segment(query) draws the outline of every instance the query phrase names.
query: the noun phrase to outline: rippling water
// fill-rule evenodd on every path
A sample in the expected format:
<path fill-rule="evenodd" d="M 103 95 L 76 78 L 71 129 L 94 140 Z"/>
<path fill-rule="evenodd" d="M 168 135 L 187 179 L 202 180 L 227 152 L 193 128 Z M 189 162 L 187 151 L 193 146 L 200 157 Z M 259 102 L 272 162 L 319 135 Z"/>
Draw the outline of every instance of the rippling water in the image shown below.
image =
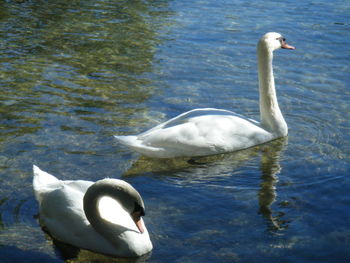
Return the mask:
<path fill-rule="evenodd" d="M 32 163 L 62 179 L 97 180 L 104 177 L 122 178 L 135 186 L 144 198 L 147 210 L 146 221 L 155 249 L 146 262 L 346 262 L 350 257 L 350 162 L 349 88 L 350 76 L 350 1 L 252 1 L 228 0 L 210 1 L 156 0 L 152 1 L 86 0 L 76 1 L 8 0 L 0 2 L 0 123 L 0 262 L 133 262 L 137 260 L 114 259 L 60 244 L 44 233 L 38 223 L 38 207 L 32 191 Z M 255 119 L 259 119 L 255 46 L 260 36 L 269 31 L 276 31 L 284 34 L 290 44 L 298 48 L 294 51 L 279 50 L 275 53 L 274 66 L 279 103 L 289 127 L 288 138 L 236 153 L 204 158 L 196 164 L 189 164 L 184 159 L 154 160 L 142 157 L 113 141 L 113 134 L 135 134 L 187 110 L 202 107 L 213 107 L 229 109 Z"/>

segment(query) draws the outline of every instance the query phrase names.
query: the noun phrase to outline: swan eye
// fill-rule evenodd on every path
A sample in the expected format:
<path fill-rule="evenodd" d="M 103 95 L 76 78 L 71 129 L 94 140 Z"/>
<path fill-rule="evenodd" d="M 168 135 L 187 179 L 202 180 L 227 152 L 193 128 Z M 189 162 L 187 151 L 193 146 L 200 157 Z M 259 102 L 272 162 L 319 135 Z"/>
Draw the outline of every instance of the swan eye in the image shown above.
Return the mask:
<path fill-rule="evenodd" d="M 275 40 L 279 40 L 281 44 L 286 41 L 286 38 L 282 37 L 280 37 Z"/>
<path fill-rule="evenodd" d="M 141 206 L 136 202 L 135 201 L 135 205 L 133 213 L 140 213 L 140 216 L 145 216 L 145 212 L 143 207 Z"/>

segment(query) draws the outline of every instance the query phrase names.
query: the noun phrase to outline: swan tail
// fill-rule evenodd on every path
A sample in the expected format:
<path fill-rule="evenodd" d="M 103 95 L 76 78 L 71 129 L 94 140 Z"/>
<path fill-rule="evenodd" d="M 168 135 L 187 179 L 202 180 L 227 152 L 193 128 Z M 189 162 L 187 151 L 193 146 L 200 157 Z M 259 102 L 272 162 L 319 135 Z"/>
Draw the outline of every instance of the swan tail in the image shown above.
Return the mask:
<path fill-rule="evenodd" d="M 158 148 L 150 146 L 143 144 L 143 141 L 138 138 L 138 136 L 114 136 L 120 143 L 130 148 L 135 151 L 150 157 L 162 157 L 162 156 L 164 149 L 162 148 Z"/>
<path fill-rule="evenodd" d="M 54 176 L 41 170 L 40 168 L 35 165 L 33 165 L 33 175 L 34 173 L 33 182 L 33 187 L 36 199 L 40 202 L 40 193 L 46 190 L 47 185 L 54 184 L 59 182 L 61 181 Z"/>
<path fill-rule="evenodd" d="M 119 142 L 124 145 L 127 146 L 131 147 L 131 146 L 139 144 L 137 143 L 138 139 L 137 141 L 137 136 L 120 136 L 116 135 L 114 136 L 118 141 Z"/>

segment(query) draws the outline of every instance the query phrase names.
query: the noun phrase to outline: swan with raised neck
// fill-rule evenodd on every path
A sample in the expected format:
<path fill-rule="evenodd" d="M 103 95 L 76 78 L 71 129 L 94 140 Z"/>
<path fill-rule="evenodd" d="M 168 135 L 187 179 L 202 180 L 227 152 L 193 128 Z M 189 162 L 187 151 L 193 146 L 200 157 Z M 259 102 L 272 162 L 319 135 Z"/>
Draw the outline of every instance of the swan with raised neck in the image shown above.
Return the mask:
<path fill-rule="evenodd" d="M 259 93 L 259 102 L 261 122 L 261 127 L 270 132 L 278 137 L 285 137 L 288 133 L 288 128 L 279 107 L 277 99 L 274 79 L 272 62 L 273 60 L 273 51 L 279 48 L 290 49 L 295 49 L 286 43 L 284 38 L 278 33 L 271 32 L 264 35 L 259 41 L 257 46 L 258 64 Z"/>
<path fill-rule="evenodd" d="M 186 112 L 158 125 L 151 129 L 138 135 L 126 136 L 114 136 L 118 141 L 132 149 L 146 156 L 160 158 L 186 157 L 201 156 L 231 152 L 244 149 L 270 141 L 288 135 L 288 128 L 280 110 L 277 100 L 272 65 L 273 55 L 273 51 L 280 48 L 289 49 L 295 49 L 286 43 L 284 37 L 278 33 L 271 32 L 264 35 L 259 41 L 257 47 L 258 63 L 259 91 L 260 95 L 259 99 L 261 122 L 255 121 L 227 110 L 211 108 L 196 109 Z"/>

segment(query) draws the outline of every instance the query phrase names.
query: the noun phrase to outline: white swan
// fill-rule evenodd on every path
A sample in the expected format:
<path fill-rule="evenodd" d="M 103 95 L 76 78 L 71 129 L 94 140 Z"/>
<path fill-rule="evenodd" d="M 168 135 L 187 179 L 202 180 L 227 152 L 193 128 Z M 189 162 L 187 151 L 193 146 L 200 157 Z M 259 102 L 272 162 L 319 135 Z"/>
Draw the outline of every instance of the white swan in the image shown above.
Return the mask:
<path fill-rule="evenodd" d="M 152 250 L 152 244 L 150 240 L 148 232 L 141 217 L 144 215 L 144 204 L 140 195 L 131 185 L 124 181 L 116 179 L 103 179 L 95 183 L 88 181 L 79 180 L 75 181 L 63 181 L 41 170 L 34 164 L 33 169 L 34 174 L 33 183 L 34 193 L 39 203 L 40 213 L 40 221 L 48 230 L 51 235 L 61 241 L 78 247 L 105 254 L 122 257 L 137 257 L 146 254 Z"/>
<path fill-rule="evenodd" d="M 286 43 L 284 38 L 278 33 L 271 32 L 264 35 L 259 41 L 257 47 L 261 121 L 260 123 L 227 110 L 210 108 L 196 109 L 186 112 L 159 125 L 145 132 L 135 136 L 115 136 L 121 143 L 140 153 L 150 157 L 164 158 L 168 158 L 184 156 L 203 156 L 234 151 L 247 148 L 273 140 L 287 135 L 288 131 L 287 125 L 279 108 L 276 95 L 272 64 L 273 56 L 273 51 L 280 48 L 289 49 L 295 49 Z"/>

